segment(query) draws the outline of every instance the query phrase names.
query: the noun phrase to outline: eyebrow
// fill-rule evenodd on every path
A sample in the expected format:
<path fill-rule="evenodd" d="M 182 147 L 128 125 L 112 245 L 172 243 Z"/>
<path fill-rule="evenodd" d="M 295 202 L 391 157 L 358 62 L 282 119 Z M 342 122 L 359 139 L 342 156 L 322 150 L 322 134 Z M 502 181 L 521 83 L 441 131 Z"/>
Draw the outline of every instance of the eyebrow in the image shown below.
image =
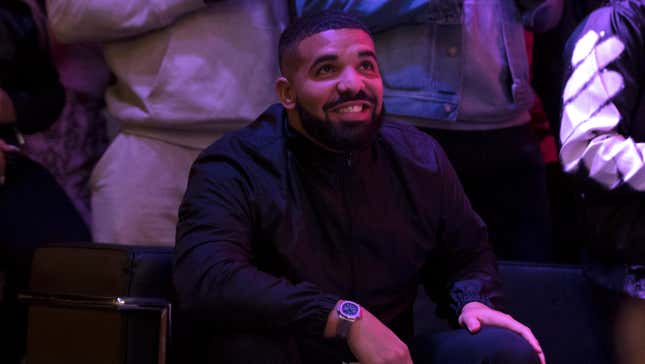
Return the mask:
<path fill-rule="evenodd" d="M 334 54 L 327 54 L 319 57 L 312 63 L 311 68 L 313 68 L 318 64 L 330 61 L 336 61 L 338 58 L 338 56 Z M 358 54 L 360 58 L 366 57 L 370 57 L 375 59 L 376 60 L 377 59 L 376 55 L 373 51 L 369 50 L 365 50 L 367 51 L 362 51 Z"/>
<path fill-rule="evenodd" d="M 376 55 L 373 51 L 369 50 L 365 50 L 367 51 L 363 51 L 359 52 L 359 57 L 371 57 L 375 59 L 377 59 Z"/>
<path fill-rule="evenodd" d="M 323 55 L 317 58 L 316 59 L 311 66 L 311 68 L 312 68 L 321 63 L 329 61 L 334 61 L 338 59 L 338 55 L 328 54 L 327 55 Z"/>

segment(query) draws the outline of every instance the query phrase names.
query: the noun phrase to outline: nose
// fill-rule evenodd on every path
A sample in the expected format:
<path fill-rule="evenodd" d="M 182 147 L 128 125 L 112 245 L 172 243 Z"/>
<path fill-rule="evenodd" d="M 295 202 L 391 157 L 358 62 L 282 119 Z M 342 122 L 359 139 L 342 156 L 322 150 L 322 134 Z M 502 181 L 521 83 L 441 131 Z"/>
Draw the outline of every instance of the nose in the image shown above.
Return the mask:
<path fill-rule="evenodd" d="M 348 67 L 345 71 L 341 73 L 337 85 L 337 89 L 340 94 L 348 93 L 353 95 L 357 93 L 361 90 L 362 86 L 362 80 L 360 75 L 352 68 Z"/>

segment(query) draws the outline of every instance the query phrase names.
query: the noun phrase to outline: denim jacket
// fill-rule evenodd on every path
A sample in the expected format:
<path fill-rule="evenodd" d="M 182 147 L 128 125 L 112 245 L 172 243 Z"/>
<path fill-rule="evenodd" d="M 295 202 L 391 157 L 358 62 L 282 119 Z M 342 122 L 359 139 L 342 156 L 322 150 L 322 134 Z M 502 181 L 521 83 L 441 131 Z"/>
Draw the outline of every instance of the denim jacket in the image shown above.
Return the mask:
<path fill-rule="evenodd" d="M 295 0 L 295 14 L 302 15 L 332 8 L 339 9 L 359 15 L 373 31 L 384 81 L 384 99 L 388 114 L 403 118 L 421 126 L 449 129 L 474 130 L 498 129 L 528 122 L 528 110 L 532 104 L 533 94 L 530 84 L 526 49 L 524 41 L 523 25 L 540 32 L 557 24 L 562 8 L 562 0 L 447 0 L 365 1 Z"/>

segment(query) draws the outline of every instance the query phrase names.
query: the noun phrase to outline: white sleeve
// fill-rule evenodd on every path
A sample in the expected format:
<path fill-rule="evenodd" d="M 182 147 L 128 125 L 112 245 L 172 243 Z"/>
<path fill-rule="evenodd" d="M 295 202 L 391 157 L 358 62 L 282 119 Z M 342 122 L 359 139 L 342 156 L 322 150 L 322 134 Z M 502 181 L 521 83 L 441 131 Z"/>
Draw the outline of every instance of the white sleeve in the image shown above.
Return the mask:
<path fill-rule="evenodd" d="M 588 177 L 609 189 L 613 189 L 626 185 L 637 191 L 645 191 L 645 144 L 636 142 L 631 138 L 618 132 L 624 115 L 629 115 L 629 110 L 619 110 L 619 106 L 614 102 L 616 96 L 632 85 L 626 85 L 626 76 L 615 70 L 627 70 L 631 68 L 627 65 L 620 67 L 607 67 L 625 62 L 625 44 L 615 35 L 605 36 L 604 32 L 590 30 L 577 41 L 571 59 L 573 71 L 566 83 L 563 95 L 563 107 L 560 137 L 562 143 L 561 158 L 565 171 L 570 172 L 578 171 L 582 165 L 588 173 Z"/>
<path fill-rule="evenodd" d="M 203 0 L 47 0 L 47 9 L 51 30 L 60 42 L 80 42 L 87 41 L 92 42 L 107 41 L 136 35 L 167 26 L 176 20 L 180 16 L 206 6 Z"/>

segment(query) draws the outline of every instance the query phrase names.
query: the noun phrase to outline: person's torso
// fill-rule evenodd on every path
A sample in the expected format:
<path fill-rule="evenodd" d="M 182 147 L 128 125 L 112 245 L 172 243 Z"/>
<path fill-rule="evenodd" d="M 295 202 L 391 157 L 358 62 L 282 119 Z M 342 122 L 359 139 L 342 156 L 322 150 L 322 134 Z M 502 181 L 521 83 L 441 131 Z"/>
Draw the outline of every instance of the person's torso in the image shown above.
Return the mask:
<path fill-rule="evenodd" d="M 216 134 L 238 128 L 252 121 L 267 105 L 276 99 L 272 86 L 278 74 L 277 50 L 278 38 L 288 19 L 286 1 L 252 1 L 216 1 L 206 8 L 183 16 L 167 27 L 139 36 L 104 44 L 106 61 L 116 77 L 116 83 L 108 89 L 106 99 L 109 113 L 121 122 L 124 131 L 195 148 L 203 148 L 212 142 Z"/>
<path fill-rule="evenodd" d="M 261 269 L 294 282 L 312 282 L 322 290 L 361 302 L 369 302 L 368 309 L 397 331 L 411 333 L 410 313 L 424 265 L 436 246 L 441 213 L 438 194 L 441 179 L 434 153 L 427 153 L 435 145 L 412 127 L 387 123 L 383 126 L 379 140 L 370 149 L 350 154 L 332 154 L 323 151 L 302 138 L 285 137 L 279 126 L 263 123 L 255 124 L 238 138 L 221 143 L 235 146 L 229 150 L 244 150 L 243 154 L 232 158 L 242 161 L 242 168 L 252 182 L 254 231 L 252 239 L 255 263 Z"/>
<path fill-rule="evenodd" d="M 443 0 L 430 3 L 427 24 L 402 26 L 375 35 L 376 43 L 385 86 L 385 102 L 388 113 L 407 119 L 417 125 L 453 129 L 475 130 L 494 129 L 522 124 L 528 121 L 527 111 L 532 101 L 532 93 L 528 80 L 528 68 L 522 28 L 514 2 L 509 0 Z"/>
<path fill-rule="evenodd" d="M 625 184 L 610 190 L 589 178 L 586 170 L 579 172 L 581 178 L 575 179 L 579 184 L 582 208 L 583 235 L 589 247 L 590 258 L 603 264 L 618 264 L 622 273 L 622 264 L 645 265 L 645 196 L 642 191 L 637 191 Z M 566 59 L 570 59 L 578 39 L 594 32 L 602 37 L 616 36 L 622 43 L 632 46 L 625 47 L 621 56 L 636 60 L 645 60 L 645 4 L 641 1 L 624 1 L 595 11 L 577 28 L 567 44 L 565 51 Z M 645 65 L 626 69 L 625 65 L 620 63 L 609 63 L 606 69 L 597 72 L 612 72 L 625 78 L 625 84 L 640 85 L 640 87 L 625 87 L 608 101 L 617 106 L 616 110 L 621 110 L 620 121 L 616 128 L 618 133 L 640 145 L 645 144 L 645 93 L 642 88 L 645 83 Z M 565 79 L 572 75 L 573 66 L 568 68 Z"/>

